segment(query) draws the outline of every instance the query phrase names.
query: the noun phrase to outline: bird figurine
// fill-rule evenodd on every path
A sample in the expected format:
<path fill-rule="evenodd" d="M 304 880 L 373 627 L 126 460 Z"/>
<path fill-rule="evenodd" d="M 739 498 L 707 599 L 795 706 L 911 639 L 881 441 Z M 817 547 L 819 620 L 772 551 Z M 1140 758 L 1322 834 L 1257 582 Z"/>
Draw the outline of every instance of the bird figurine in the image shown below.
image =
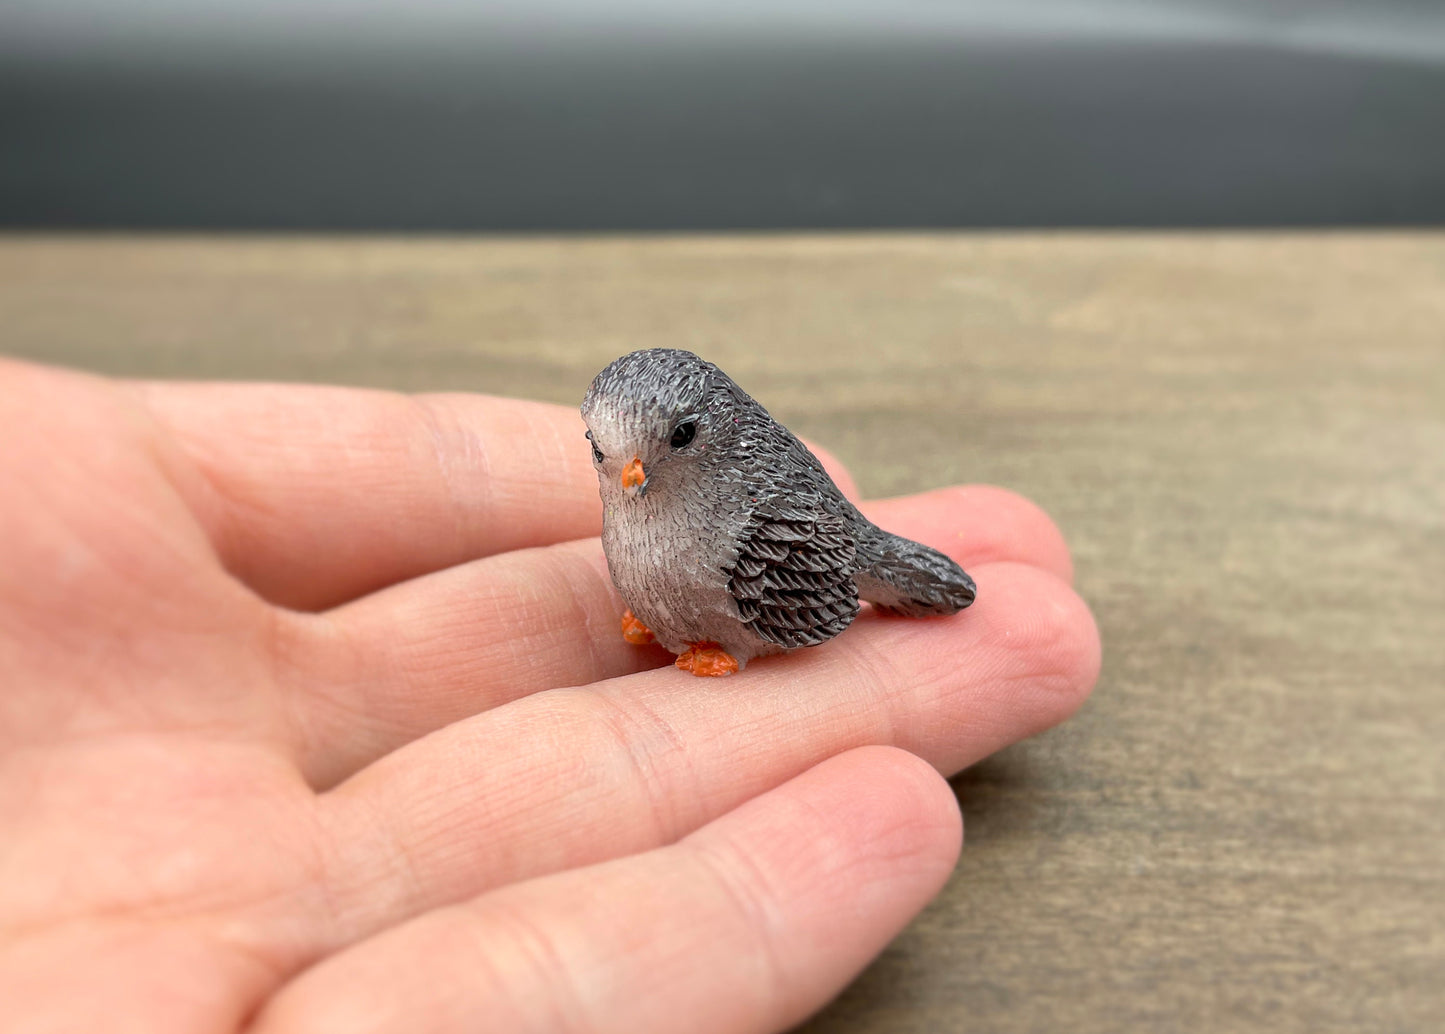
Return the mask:
<path fill-rule="evenodd" d="M 628 609 L 622 619 L 623 636 L 634 644 L 657 642 L 676 655 L 676 666 L 699 676 L 723 676 L 743 669 L 751 658 L 820 644 L 843 632 L 859 613 L 861 597 L 879 610 L 914 617 L 954 614 L 975 599 L 975 583 L 957 564 L 936 550 L 877 528 L 843 496 L 815 455 L 718 367 L 685 350 L 659 348 L 635 351 L 612 362 L 592 381 L 581 406 L 604 507 L 602 542 L 612 578 Z"/>

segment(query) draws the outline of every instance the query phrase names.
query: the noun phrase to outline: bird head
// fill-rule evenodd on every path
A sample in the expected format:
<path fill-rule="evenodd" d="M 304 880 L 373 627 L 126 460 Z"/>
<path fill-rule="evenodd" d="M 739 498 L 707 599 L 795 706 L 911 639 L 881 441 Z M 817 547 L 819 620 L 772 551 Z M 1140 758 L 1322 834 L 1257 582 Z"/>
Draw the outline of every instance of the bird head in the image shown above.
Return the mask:
<path fill-rule="evenodd" d="M 649 349 L 628 353 L 597 374 L 582 403 L 582 414 L 605 495 L 617 491 L 632 499 L 640 498 L 668 483 L 678 484 L 703 473 L 732 434 L 735 424 L 729 413 L 735 385 L 713 365 L 686 351 L 671 349 Z"/>

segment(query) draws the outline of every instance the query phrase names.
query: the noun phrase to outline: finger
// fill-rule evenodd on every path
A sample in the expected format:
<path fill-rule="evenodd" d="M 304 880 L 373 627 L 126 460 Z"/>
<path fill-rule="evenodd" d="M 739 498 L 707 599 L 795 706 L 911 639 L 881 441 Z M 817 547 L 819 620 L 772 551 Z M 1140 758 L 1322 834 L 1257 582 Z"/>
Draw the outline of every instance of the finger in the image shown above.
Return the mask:
<path fill-rule="evenodd" d="M 209 488 L 192 502 L 209 529 L 227 568 L 267 599 L 297 609 L 322 609 L 390 584 L 482 556 L 598 534 L 601 503 L 580 416 L 576 408 L 478 395 L 448 394 L 409 396 L 386 392 L 318 386 L 147 383 L 134 386 L 204 474 Z M 848 475 L 829 456 L 833 474 L 851 487 Z"/>
<path fill-rule="evenodd" d="M 601 522 L 597 488 L 578 412 L 566 407 L 473 395 L 408 396 L 378 391 L 312 386 L 153 383 L 137 389 L 205 475 L 210 490 L 194 502 L 228 568 L 266 598 L 294 608 L 313 609 L 338 603 L 379 587 L 480 556 L 596 534 Z"/>
<path fill-rule="evenodd" d="M 871 743 L 902 747 L 949 773 L 1061 720 L 1080 705 L 1098 673 L 1098 638 L 1087 609 L 1070 588 L 1045 571 L 1019 564 L 988 564 L 976 569 L 979 597 L 972 608 L 950 618 L 913 620 L 864 615 L 844 636 L 817 648 L 760 660 L 728 680 L 695 679 L 668 666 L 585 688 L 541 693 L 437 731 L 381 759 L 322 798 L 338 839 L 356 850 L 332 896 L 342 918 L 339 935 L 348 940 L 384 923 L 497 885 L 668 843 L 837 752 Z"/>
<path fill-rule="evenodd" d="M 547 688 L 582 685 L 670 663 L 672 657 L 659 647 L 639 649 L 622 640 L 617 624 L 623 605 L 612 585 L 599 542 L 590 540 L 490 558 L 394 587 L 308 621 L 316 672 L 294 681 L 312 688 L 302 710 L 309 744 L 305 767 L 317 786 L 327 786 L 404 743 L 457 720 Z M 1018 561 L 1067 575 L 1069 556 L 1058 531 L 1034 504 L 1010 492 L 988 486 L 968 486 L 871 504 L 867 509 L 888 527 L 938 546 L 969 569 L 988 561 Z"/>
<path fill-rule="evenodd" d="M 428 914 L 327 960 L 280 992 L 255 1026 L 263 1034 L 325 1030 L 378 1034 L 416 1030 L 530 1032 L 565 1030 L 637 1034 L 685 1029 L 705 1034 L 779 1031 L 799 1021 L 835 995 L 940 888 L 955 865 L 962 830 L 954 796 L 934 771 L 902 751 L 867 747 L 832 758 L 674 844 L 645 854 L 514 885 L 467 903 Z"/>

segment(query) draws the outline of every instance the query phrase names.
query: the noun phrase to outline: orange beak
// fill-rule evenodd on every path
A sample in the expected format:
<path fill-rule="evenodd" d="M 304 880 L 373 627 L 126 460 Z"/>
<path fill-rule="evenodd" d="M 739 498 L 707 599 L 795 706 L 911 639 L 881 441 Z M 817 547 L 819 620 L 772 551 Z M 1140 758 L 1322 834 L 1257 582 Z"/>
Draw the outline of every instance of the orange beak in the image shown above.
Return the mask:
<path fill-rule="evenodd" d="M 641 488 L 646 481 L 646 474 L 639 458 L 635 456 L 624 468 L 621 475 L 621 483 L 624 489 L 631 490 Z"/>

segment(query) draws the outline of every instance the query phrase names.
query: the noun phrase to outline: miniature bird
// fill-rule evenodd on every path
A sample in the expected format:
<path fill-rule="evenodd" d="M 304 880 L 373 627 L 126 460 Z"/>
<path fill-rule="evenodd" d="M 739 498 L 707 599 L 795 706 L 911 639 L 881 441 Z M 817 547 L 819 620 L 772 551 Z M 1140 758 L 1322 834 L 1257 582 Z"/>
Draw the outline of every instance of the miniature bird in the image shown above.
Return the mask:
<path fill-rule="evenodd" d="M 849 503 L 811 452 L 718 367 L 685 350 L 649 349 L 626 354 L 599 372 L 581 404 L 604 505 L 603 544 L 613 581 L 627 605 L 622 631 L 630 643 L 658 642 L 677 656 L 676 666 L 699 676 L 728 675 L 743 668 L 751 658 L 824 643 L 847 628 L 858 614 L 860 597 L 882 610 L 913 617 L 953 614 L 975 600 L 975 583 L 957 564 L 936 550 L 879 529 Z"/>

